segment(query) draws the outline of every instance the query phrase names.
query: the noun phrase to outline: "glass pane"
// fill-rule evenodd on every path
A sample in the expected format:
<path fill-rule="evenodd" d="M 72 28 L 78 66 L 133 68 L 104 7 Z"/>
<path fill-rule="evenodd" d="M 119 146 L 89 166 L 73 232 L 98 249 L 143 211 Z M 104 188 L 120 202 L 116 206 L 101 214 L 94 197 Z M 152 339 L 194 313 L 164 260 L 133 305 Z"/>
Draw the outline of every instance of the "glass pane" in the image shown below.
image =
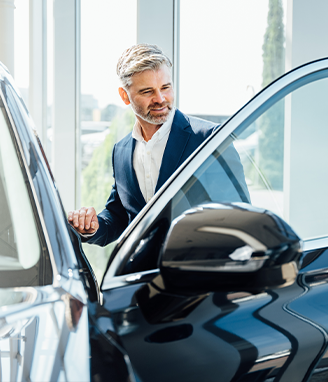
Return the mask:
<path fill-rule="evenodd" d="M 183 112 L 217 122 L 222 122 L 242 107 L 253 95 L 285 72 L 285 26 L 286 0 L 203 0 L 200 4 L 199 0 L 181 0 L 180 19 L 180 95 L 179 106 Z"/>
<path fill-rule="evenodd" d="M 283 186 L 284 154 L 285 98 L 275 104 L 264 113 L 244 131 L 239 136 L 234 144 L 240 156 L 245 172 L 246 181 L 251 197 L 252 204 L 257 206 L 266 208 L 283 217 Z"/>
<path fill-rule="evenodd" d="M 328 142 L 328 79 L 324 78 L 307 84 L 295 90 L 274 104 L 264 112 L 252 123 L 242 125 L 215 150 L 174 197 L 172 203 L 172 213 L 174 217 L 180 214 L 182 210 L 207 202 L 236 202 L 243 201 L 243 183 L 245 179 L 250 197 L 251 203 L 255 206 L 271 210 L 289 222 L 302 239 L 314 238 L 328 235 L 328 206 L 325 201 L 328 190 L 328 164 L 323 158 Z M 235 162 L 227 153 L 234 148 L 238 151 L 245 175 L 239 172 Z M 240 187 L 239 191 L 233 184 L 232 177 L 228 183 L 229 172 L 233 173 Z M 228 186 L 223 192 L 219 186 L 222 182 Z M 221 158 L 225 159 L 225 166 L 218 160 Z M 308 76 L 309 83 L 314 77 Z"/>
<path fill-rule="evenodd" d="M 192 176 L 173 199 L 172 204 L 172 214 L 174 218 L 187 209 L 202 203 L 213 202 L 243 202 L 248 203 L 250 199 L 249 193 L 246 184 L 243 168 L 241 164 L 236 150 L 232 143 L 227 147 L 221 147 L 213 152 L 205 162 Z"/>
<path fill-rule="evenodd" d="M 137 0 L 124 0 L 117 2 L 102 0 L 91 2 L 87 0 L 81 0 L 81 173 L 80 177 L 81 191 L 81 205 L 94 207 L 98 213 L 104 208 L 113 183 L 111 157 L 114 144 L 132 130 L 134 119 L 132 111 L 123 104 L 118 93 L 119 82 L 116 73 L 116 64 L 123 51 L 136 42 Z M 99 282 L 107 265 L 108 259 L 114 244 L 102 248 L 92 245 L 84 244 L 84 250 L 94 270 Z"/>

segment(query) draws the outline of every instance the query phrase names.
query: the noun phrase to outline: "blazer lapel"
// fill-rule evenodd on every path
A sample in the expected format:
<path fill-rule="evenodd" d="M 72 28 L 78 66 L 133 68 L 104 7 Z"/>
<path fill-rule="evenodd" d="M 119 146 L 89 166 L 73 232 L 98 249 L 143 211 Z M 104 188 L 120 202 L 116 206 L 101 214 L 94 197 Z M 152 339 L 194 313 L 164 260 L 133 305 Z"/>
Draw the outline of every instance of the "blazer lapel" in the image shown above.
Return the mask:
<path fill-rule="evenodd" d="M 178 110 L 176 110 L 168 140 L 164 152 L 162 162 L 156 187 L 155 192 L 160 188 L 173 173 L 177 169 L 180 164 L 180 160 L 182 156 L 190 136 L 190 132 L 185 129 L 190 126 L 189 122 L 183 114 Z"/>
<path fill-rule="evenodd" d="M 126 150 L 124 150 L 124 157 L 122 163 L 124 163 L 124 169 L 126 173 L 127 179 L 127 184 L 130 189 L 130 194 L 134 196 L 138 203 L 143 207 L 146 203 L 140 189 L 138 181 L 133 166 L 133 155 L 135 147 L 136 141 L 131 136 L 126 145 Z"/>

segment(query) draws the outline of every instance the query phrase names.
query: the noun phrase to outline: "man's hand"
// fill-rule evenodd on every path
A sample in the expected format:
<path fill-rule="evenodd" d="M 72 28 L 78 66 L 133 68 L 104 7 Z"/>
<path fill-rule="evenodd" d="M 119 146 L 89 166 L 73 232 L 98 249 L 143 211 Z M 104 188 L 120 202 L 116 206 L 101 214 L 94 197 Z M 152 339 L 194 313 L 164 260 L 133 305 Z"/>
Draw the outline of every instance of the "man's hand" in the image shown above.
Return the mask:
<path fill-rule="evenodd" d="M 98 230 L 99 226 L 97 215 L 95 209 L 92 207 L 83 207 L 78 210 L 74 211 L 70 211 L 68 214 L 68 221 L 79 233 L 84 234 L 90 234 L 94 233 Z"/>

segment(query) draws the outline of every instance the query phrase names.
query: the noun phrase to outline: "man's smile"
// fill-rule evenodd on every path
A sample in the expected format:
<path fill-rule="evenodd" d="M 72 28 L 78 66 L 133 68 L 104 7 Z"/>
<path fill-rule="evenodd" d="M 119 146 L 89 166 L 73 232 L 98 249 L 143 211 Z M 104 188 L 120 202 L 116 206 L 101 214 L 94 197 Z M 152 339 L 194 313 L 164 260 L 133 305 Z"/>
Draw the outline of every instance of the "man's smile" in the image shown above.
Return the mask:
<path fill-rule="evenodd" d="M 152 108 L 151 111 L 155 112 L 159 112 L 164 111 L 167 107 L 166 106 L 164 107 L 156 109 L 158 108 Z"/>
<path fill-rule="evenodd" d="M 167 110 L 168 109 L 170 109 L 168 104 L 164 104 L 166 105 L 157 106 L 153 106 L 149 107 L 149 111 L 152 112 L 157 113 L 161 113 Z"/>

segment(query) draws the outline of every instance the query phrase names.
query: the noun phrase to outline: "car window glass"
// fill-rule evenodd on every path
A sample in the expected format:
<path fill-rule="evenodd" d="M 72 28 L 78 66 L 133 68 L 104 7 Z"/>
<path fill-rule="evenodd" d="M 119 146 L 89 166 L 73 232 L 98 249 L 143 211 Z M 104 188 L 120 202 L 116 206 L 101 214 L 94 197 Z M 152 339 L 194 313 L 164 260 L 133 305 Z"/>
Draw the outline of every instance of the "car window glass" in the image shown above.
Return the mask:
<path fill-rule="evenodd" d="M 24 177 L 16 150 L 9 131 L 9 122 L 3 108 L 0 108 L 0 212 L 1 216 L 0 227 L 0 287 L 23 286 L 44 284 L 50 282 L 50 277 L 45 277 L 43 272 L 45 259 L 41 257 L 41 245 L 29 194 L 26 185 L 27 181 Z"/>
<path fill-rule="evenodd" d="M 232 143 L 224 150 L 216 150 L 210 155 L 208 159 L 189 179 L 173 199 L 172 204 L 172 216 L 178 216 L 187 209 L 202 203 L 211 202 L 241 202 L 250 203 L 250 197 L 246 183 L 243 169 L 237 152 Z"/>
<path fill-rule="evenodd" d="M 123 260 L 117 274 L 122 275 L 137 272 L 149 270 L 157 268 L 158 254 L 167 232 L 169 228 L 170 220 L 162 215 L 151 227 L 144 237 L 138 244 L 134 249 L 130 256 L 126 257 L 124 262 Z"/>
<path fill-rule="evenodd" d="M 224 158 L 233 145 L 239 155 L 252 205 L 273 211 L 287 221 L 303 239 L 325 236 L 328 234 L 328 205 L 325 200 L 328 193 L 328 166 L 324 156 L 327 149 L 328 139 L 328 103 L 326 95 L 328 91 L 328 79 L 324 78 L 306 85 L 295 90 L 281 99 L 269 108 L 251 123 L 238 129 L 221 144 L 196 171 L 176 195 L 171 204 L 173 218 L 181 214 L 182 210 L 207 202 L 223 202 L 238 201 L 238 197 L 232 188 L 226 187 L 224 192 L 219 191 L 223 181 L 227 185 L 222 167 L 227 175 L 230 168 L 234 172 L 234 164 L 231 158 L 226 158 L 226 169 L 219 161 L 213 169 L 214 157 Z M 242 175 L 234 177 L 242 190 Z M 238 196 L 242 198 L 240 191 Z"/>
<path fill-rule="evenodd" d="M 241 156 L 253 205 L 270 209 L 287 221 L 296 231 L 303 240 L 327 236 L 328 232 L 328 205 L 326 201 L 328 190 L 328 169 L 327 162 L 324 158 L 328 142 L 328 102 L 327 98 L 328 86 L 328 79 L 324 78 L 308 84 L 293 91 L 270 108 L 241 133 L 237 132 L 235 136 L 237 140 L 235 144 Z M 247 131 L 254 131 L 253 136 L 247 136 Z"/>

